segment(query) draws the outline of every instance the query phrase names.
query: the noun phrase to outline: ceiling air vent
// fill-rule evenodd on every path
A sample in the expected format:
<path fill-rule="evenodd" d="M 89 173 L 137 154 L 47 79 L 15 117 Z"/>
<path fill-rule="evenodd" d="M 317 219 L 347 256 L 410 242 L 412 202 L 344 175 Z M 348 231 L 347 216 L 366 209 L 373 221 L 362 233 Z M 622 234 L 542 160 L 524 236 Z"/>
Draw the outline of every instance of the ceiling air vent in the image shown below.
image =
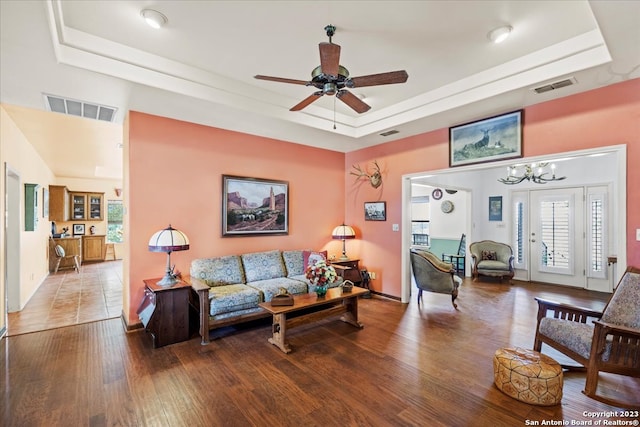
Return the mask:
<path fill-rule="evenodd" d="M 76 116 L 110 122 L 114 121 L 115 115 L 117 108 L 76 100 L 63 98 L 58 96 L 44 94 L 46 107 L 49 111 Z"/>
<path fill-rule="evenodd" d="M 567 79 L 548 84 L 532 89 L 537 93 L 542 93 L 551 91 L 557 89 L 572 85 L 577 83 L 574 77 Z"/>
<path fill-rule="evenodd" d="M 395 134 L 399 133 L 399 131 L 395 130 L 390 130 L 379 134 L 381 136 L 386 137 Z"/>

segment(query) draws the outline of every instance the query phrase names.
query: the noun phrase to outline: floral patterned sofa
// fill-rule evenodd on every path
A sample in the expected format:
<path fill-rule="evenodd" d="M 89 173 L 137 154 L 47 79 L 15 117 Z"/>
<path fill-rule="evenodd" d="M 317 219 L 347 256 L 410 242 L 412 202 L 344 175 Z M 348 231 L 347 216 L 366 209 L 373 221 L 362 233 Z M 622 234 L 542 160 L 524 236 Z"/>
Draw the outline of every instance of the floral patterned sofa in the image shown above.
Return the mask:
<path fill-rule="evenodd" d="M 269 301 L 284 287 L 292 295 L 314 292 L 315 286 L 305 278 L 304 252 L 310 251 L 296 250 L 285 251 L 274 250 L 270 251 L 197 259 L 191 261 L 190 276 L 186 279 L 198 295 L 199 305 L 199 332 L 202 338 L 202 344 L 209 343 L 209 330 L 270 315 L 257 304 Z M 342 279 L 337 280 L 329 286 L 333 287 L 340 286 Z"/>

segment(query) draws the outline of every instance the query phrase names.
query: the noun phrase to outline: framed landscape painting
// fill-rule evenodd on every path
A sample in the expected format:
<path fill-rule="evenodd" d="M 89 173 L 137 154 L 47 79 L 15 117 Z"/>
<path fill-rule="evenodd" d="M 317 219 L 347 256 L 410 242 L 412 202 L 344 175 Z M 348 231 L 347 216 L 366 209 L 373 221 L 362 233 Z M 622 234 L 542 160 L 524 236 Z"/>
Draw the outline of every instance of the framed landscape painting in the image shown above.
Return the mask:
<path fill-rule="evenodd" d="M 223 175 L 222 204 L 222 237 L 261 235 L 277 235 L 288 234 L 288 182 L 276 180 Z"/>
<path fill-rule="evenodd" d="M 450 167 L 522 157 L 522 118 L 523 110 L 517 111 L 449 128 L 450 144 Z"/>

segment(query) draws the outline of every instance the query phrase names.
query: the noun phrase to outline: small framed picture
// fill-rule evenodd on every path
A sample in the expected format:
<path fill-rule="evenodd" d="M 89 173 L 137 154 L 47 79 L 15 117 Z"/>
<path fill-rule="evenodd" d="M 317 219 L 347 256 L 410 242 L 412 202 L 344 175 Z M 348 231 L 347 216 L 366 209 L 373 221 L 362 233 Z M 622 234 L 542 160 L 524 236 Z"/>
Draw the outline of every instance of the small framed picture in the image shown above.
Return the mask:
<path fill-rule="evenodd" d="M 364 202 L 365 216 L 365 220 L 370 221 L 386 221 L 386 202 Z"/>
<path fill-rule="evenodd" d="M 85 235 L 85 224 L 73 224 L 73 235 Z"/>
<path fill-rule="evenodd" d="M 502 196 L 489 196 L 489 221 L 502 221 Z"/>

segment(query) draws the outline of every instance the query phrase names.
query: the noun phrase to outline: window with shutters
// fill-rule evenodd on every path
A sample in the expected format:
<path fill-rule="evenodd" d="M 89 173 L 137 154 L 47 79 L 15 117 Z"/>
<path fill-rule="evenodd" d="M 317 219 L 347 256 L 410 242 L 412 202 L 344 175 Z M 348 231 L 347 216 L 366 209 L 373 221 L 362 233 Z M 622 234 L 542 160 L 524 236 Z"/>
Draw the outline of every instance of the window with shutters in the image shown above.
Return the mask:
<path fill-rule="evenodd" d="M 588 258 L 587 273 L 588 277 L 599 278 L 606 278 L 607 270 L 607 238 L 606 228 L 607 218 L 606 188 L 598 187 L 593 187 L 588 189 L 587 232 Z"/>
<path fill-rule="evenodd" d="M 512 246 L 514 254 L 514 268 L 519 269 L 526 270 L 528 265 L 529 242 L 528 239 L 528 196 L 526 192 L 514 192 L 512 196 L 512 216 L 513 220 L 512 229 Z"/>
<path fill-rule="evenodd" d="M 568 273 L 572 270 L 573 263 L 572 242 L 573 241 L 572 230 L 570 226 L 571 212 L 571 207 L 570 200 L 562 199 L 552 200 L 541 201 L 540 211 L 541 238 L 542 242 L 540 246 L 541 254 L 540 253 L 541 270 L 557 272 L 564 271 Z"/>

